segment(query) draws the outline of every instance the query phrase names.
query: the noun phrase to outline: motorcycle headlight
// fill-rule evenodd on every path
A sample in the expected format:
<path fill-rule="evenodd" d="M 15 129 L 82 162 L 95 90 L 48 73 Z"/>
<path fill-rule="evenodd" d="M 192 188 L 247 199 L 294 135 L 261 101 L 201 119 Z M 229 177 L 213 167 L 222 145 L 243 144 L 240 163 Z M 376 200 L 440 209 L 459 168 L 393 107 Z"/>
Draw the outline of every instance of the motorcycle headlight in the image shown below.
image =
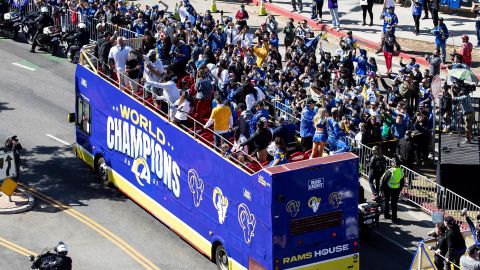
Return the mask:
<path fill-rule="evenodd" d="M 4 20 L 10 20 L 11 18 L 11 14 L 9 13 L 5 13 L 4 16 Z"/>

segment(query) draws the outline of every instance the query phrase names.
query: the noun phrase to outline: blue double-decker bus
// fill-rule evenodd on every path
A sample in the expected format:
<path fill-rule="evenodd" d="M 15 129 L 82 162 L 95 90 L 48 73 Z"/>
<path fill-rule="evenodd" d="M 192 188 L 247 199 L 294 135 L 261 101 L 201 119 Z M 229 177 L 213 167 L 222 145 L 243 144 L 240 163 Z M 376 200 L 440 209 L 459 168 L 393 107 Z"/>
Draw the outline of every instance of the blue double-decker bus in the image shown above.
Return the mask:
<path fill-rule="evenodd" d="M 127 92 L 123 91 L 99 74 L 97 70 L 78 64 L 76 70 L 75 80 L 76 98 L 75 114 L 71 115 L 76 127 L 75 155 L 97 172 L 105 184 L 112 184 L 169 227 L 189 243 L 217 264 L 219 269 L 307 269 L 352 270 L 359 269 L 359 256 L 357 214 L 359 179 L 358 158 L 349 152 L 322 158 L 301 161 L 253 171 L 223 156 L 193 132 L 180 128 L 153 106 L 146 106 L 145 102 Z"/>

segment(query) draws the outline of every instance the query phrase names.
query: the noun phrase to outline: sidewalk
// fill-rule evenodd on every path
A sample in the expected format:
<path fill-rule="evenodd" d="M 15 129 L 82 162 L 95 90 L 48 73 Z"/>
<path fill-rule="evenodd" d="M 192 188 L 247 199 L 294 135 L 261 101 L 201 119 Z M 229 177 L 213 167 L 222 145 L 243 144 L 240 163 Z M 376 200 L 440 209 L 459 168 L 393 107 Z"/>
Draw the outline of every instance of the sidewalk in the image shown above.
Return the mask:
<path fill-rule="evenodd" d="M 17 188 L 17 190 L 13 193 L 11 197 L 11 202 L 8 196 L 0 192 L 0 214 L 14 214 L 24 212 L 30 210 L 34 205 L 34 197 L 28 192 L 21 188 Z"/>
<path fill-rule="evenodd" d="M 362 25 L 363 20 L 361 7 L 358 0 L 341 0 L 339 3 L 339 10 L 341 26 L 342 29 L 349 29 L 356 33 L 361 32 L 361 37 L 379 43 L 383 25 L 383 20 L 379 19 L 383 8 L 381 4 L 374 4 L 373 9 L 373 26 L 368 25 L 370 21 L 368 14 L 366 19 L 367 25 L 363 26 Z M 410 7 L 402 7 L 397 5 L 395 12 L 399 19 L 399 27 L 396 28 L 396 36 L 399 38 L 404 38 L 421 41 L 434 42 L 434 38 L 430 31 L 434 28 L 432 19 L 420 20 L 420 34 L 416 37 L 414 33 L 414 21 L 412 16 Z M 476 46 L 475 24 L 475 18 L 469 18 L 439 13 L 439 17 L 443 17 L 451 35 L 448 41 L 448 45 L 457 45 L 461 44 L 461 36 L 465 34 L 469 35 L 470 41 Z M 273 5 L 281 8 L 287 11 L 291 14 L 299 14 L 310 19 L 311 6 L 311 2 L 307 0 L 303 1 L 304 8 L 302 13 L 295 12 L 291 12 L 292 8 L 289 0 L 272 0 L 273 3 L 267 5 L 267 10 L 269 5 Z M 323 9 L 323 19 L 322 24 L 331 25 L 331 18 L 327 5 L 327 1 L 325 1 Z M 425 13 L 422 12 L 422 18 Z"/>

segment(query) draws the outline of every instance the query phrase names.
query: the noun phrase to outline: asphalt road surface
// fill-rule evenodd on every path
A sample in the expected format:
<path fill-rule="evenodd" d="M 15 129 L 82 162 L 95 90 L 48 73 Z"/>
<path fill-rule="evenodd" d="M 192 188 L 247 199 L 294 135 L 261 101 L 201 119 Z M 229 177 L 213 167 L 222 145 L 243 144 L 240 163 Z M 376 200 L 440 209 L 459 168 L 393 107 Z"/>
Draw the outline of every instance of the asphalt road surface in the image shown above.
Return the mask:
<path fill-rule="evenodd" d="M 69 247 L 74 269 L 216 269 L 215 265 L 159 221 L 114 189 L 103 188 L 86 166 L 71 153 L 69 144 L 75 141 L 73 125 L 67 123 L 67 113 L 74 111 L 74 76 L 75 66 L 64 59 L 53 57 L 41 52 L 34 54 L 29 53 L 27 44 L 0 39 L 0 124 L 0 139 L 16 134 L 25 148 L 22 169 L 22 182 L 49 197 L 46 202 L 39 200 L 31 212 L 0 217 L 0 237 L 36 253 L 47 247 L 52 247 L 59 241 L 65 241 Z M 422 238 L 414 235 L 423 235 L 430 226 L 426 217 L 413 214 L 400 214 L 401 219 L 408 220 L 397 226 L 382 222 L 381 226 L 366 239 L 361 242 L 361 269 L 370 270 L 380 269 L 399 270 L 408 269 L 416 243 Z M 29 269 L 30 265 L 26 257 L 0 245 L 0 269 Z M 254 26 L 259 24 L 260 19 L 254 19 Z M 175 6 L 173 1 L 167 1 L 169 5 Z M 231 4 L 223 3 L 225 9 Z"/>

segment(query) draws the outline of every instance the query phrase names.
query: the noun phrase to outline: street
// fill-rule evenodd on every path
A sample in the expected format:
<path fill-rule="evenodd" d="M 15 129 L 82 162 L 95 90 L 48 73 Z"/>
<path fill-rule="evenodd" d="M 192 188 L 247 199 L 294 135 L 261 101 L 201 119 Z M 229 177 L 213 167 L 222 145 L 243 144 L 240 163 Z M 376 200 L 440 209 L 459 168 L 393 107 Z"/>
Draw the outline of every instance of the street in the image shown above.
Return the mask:
<path fill-rule="evenodd" d="M 21 214 L 0 216 L 0 239 L 8 240 L 19 247 L 0 245 L 0 269 L 30 269 L 29 259 L 17 251 L 22 248 L 39 253 L 46 247 L 52 248 L 61 240 L 69 246 L 69 255 L 73 260 L 73 269 L 216 269 L 216 265 L 142 208 L 115 189 L 102 186 L 89 168 L 72 154 L 70 144 L 75 141 L 74 126 L 67 122 L 67 114 L 74 111 L 74 78 L 75 66 L 63 59 L 41 52 L 30 54 L 28 44 L 2 39 L 0 43 L 0 77 L 2 82 L 0 88 L 0 124 L 0 138 L 17 135 L 24 148 L 21 181 L 24 185 L 31 187 L 36 199 L 36 205 L 31 211 Z M 411 207 L 401 206 L 400 218 L 404 221 L 397 225 L 381 221 L 381 226 L 360 243 L 361 269 L 370 270 L 380 269 L 403 270 L 409 268 L 416 245 L 431 227 L 427 216 L 417 212 Z M 221 2 L 224 9 L 233 8 L 236 4 Z M 252 26 L 258 26 L 262 19 L 252 18 Z M 200 1 L 191 1 L 197 7 Z M 168 1 L 169 5 L 175 6 L 174 1 Z M 198 8 L 203 12 L 207 5 Z M 257 10 L 249 5 L 248 10 Z M 280 28 L 285 24 L 281 20 Z M 325 45 L 327 50 L 332 45 Z"/>

